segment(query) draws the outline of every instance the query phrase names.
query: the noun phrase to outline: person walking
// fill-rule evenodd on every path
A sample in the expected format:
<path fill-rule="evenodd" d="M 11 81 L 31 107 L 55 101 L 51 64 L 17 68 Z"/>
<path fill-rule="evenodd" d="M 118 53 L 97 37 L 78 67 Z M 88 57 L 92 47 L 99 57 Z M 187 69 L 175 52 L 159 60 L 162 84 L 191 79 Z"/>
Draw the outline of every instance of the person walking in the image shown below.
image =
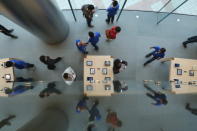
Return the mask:
<path fill-rule="evenodd" d="M 76 112 L 79 113 L 83 111 L 84 110 L 89 110 L 87 104 L 87 100 L 90 99 L 86 96 L 82 96 L 84 97 L 78 101 L 80 102 L 78 102 L 76 108 Z"/>
<path fill-rule="evenodd" d="M 25 61 L 14 58 L 11 58 L 9 61 L 5 62 L 5 67 L 14 67 L 18 69 L 24 69 L 35 68 L 34 64 L 32 64 L 25 62 Z"/>
<path fill-rule="evenodd" d="M 115 59 L 114 62 L 113 69 L 113 73 L 116 74 L 120 73 L 121 71 L 125 70 L 128 64 L 127 61 L 126 61 L 119 59 Z"/>
<path fill-rule="evenodd" d="M 96 49 L 94 50 L 99 50 L 99 47 L 97 45 L 98 41 L 99 43 L 99 39 L 101 36 L 99 32 L 92 33 L 94 32 L 89 32 L 88 35 L 89 33 L 89 38 L 88 43 L 92 43 L 90 44 Z"/>
<path fill-rule="evenodd" d="M 107 40 L 117 39 L 116 38 L 117 34 L 120 33 L 121 29 L 121 27 L 117 26 L 113 26 L 111 29 L 107 29 L 105 32 Z"/>
<path fill-rule="evenodd" d="M 117 113 L 116 112 L 112 112 L 109 108 L 107 111 L 108 113 L 106 119 L 106 123 L 110 124 L 109 125 L 108 131 L 115 131 L 115 128 L 121 127 L 122 125 L 122 121 L 118 119 L 120 118 L 117 117 Z"/>
<path fill-rule="evenodd" d="M 6 118 L 0 121 L 0 129 L 5 126 L 8 125 L 6 126 L 10 126 L 11 125 L 10 120 L 14 119 L 16 116 L 15 115 L 11 115 Z"/>
<path fill-rule="evenodd" d="M 110 7 L 107 8 L 107 13 L 108 11 L 107 15 L 107 19 L 106 20 L 107 24 L 111 23 L 109 22 L 113 23 L 115 15 L 116 15 L 118 10 L 119 10 L 119 5 L 118 1 L 114 0 L 113 0 L 112 5 L 111 3 Z"/>
<path fill-rule="evenodd" d="M 41 57 L 39 58 L 42 63 L 46 64 L 48 69 L 51 70 L 55 70 L 56 66 L 54 65 L 57 63 L 61 60 L 63 59 L 60 57 L 56 57 L 58 58 L 53 59 L 48 56 L 41 55 L 43 56 L 39 56 Z"/>
<path fill-rule="evenodd" d="M 47 88 L 46 88 L 40 92 L 39 97 L 41 98 L 48 97 L 52 94 L 56 94 L 59 95 L 62 93 L 57 89 L 54 87 L 56 86 L 55 82 L 50 82 L 52 83 L 48 83 Z"/>
<path fill-rule="evenodd" d="M 190 103 L 187 103 L 185 107 L 186 109 L 187 110 L 191 112 L 192 114 L 197 115 L 197 108 L 195 109 L 196 108 L 191 108 L 190 105 Z"/>
<path fill-rule="evenodd" d="M 12 29 L 8 30 L 7 28 L 0 24 L 0 32 L 3 33 L 3 34 L 15 39 L 19 38 L 11 33 L 15 30 Z"/>
<path fill-rule="evenodd" d="M 187 40 L 182 43 L 184 48 L 187 48 L 187 44 L 197 42 L 197 36 L 193 36 L 187 39 Z"/>
<path fill-rule="evenodd" d="M 80 40 L 76 40 L 76 45 L 79 51 L 86 55 L 87 54 L 89 53 L 86 51 L 86 47 L 88 44 L 89 43 L 85 43 Z"/>
<path fill-rule="evenodd" d="M 146 93 L 147 96 L 156 101 L 156 103 L 151 103 L 156 106 L 165 105 L 168 103 L 166 95 L 160 92 L 157 92 L 155 91 L 145 84 L 144 83 L 144 87 L 152 93 Z"/>
<path fill-rule="evenodd" d="M 89 118 L 89 122 L 94 121 L 96 118 L 96 120 L 100 120 L 101 118 L 100 112 L 99 111 L 97 107 L 99 103 L 100 102 L 96 100 L 94 104 L 90 110 L 89 111 L 90 117 Z"/>
<path fill-rule="evenodd" d="M 83 15 L 86 19 L 88 27 L 95 27 L 91 24 L 93 17 L 94 12 L 95 14 L 95 9 L 94 5 L 88 4 L 84 4 L 86 5 L 83 5 L 81 9 L 83 13 Z"/>
<path fill-rule="evenodd" d="M 145 56 L 147 58 L 151 56 L 153 56 L 153 57 L 144 63 L 144 67 L 145 66 L 150 63 L 154 61 L 154 60 L 158 60 L 162 58 L 164 58 L 166 50 L 165 48 L 161 48 L 158 46 L 153 46 L 155 47 L 150 47 L 150 49 L 154 49 L 154 51 L 150 53 Z"/>

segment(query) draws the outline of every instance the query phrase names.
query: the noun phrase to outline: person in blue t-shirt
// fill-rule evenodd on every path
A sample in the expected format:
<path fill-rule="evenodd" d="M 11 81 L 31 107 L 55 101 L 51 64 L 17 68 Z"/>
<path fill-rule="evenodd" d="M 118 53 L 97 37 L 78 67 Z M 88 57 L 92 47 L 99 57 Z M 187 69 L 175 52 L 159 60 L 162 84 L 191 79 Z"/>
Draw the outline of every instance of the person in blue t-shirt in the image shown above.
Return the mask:
<path fill-rule="evenodd" d="M 163 105 L 167 105 L 168 102 L 167 99 L 166 95 L 160 92 L 157 92 L 155 91 L 145 84 L 144 83 L 144 87 L 152 93 L 146 93 L 147 96 L 156 101 L 156 103 L 152 103 L 153 105 L 158 106 Z"/>
<path fill-rule="evenodd" d="M 92 43 L 91 44 L 95 49 L 96 50 L 100 49 L 99 48 L 97 45 L 97 44 L 99 41 L 99 37 L 101 37 L 100 33 L 98 32 L 92 33 L 94 32 L 89 32 L 89 38 L 88 43 Z"/>
<path fill-rule="evenodd" d="M 7 67 L 14 67 L 18 69 L 22 69 L 33 68 L 34 66 L 34 64 L 31 64 L 26 62 L 22 60 L 12 58 L 12 59 L 6 62 L 5 65 Z"/>
<path fill-rule="evenodd" d="M 76 45 L 80 52 L 82 52 L 84 54 L 88 54 L 87 50 L 86 52 L 86 47 L 88 44 L 89 43 L 84 43 L 80 40 L 76 40 Z"/>
<path fill-rule="evenodd" d="M 113 0 L 113 1 L 109 8 L 107 8 L 107 12 L 108 12 L 106 21 L 108 25 L 110 22 L 110 20 L 112 24 L 114 20 L 114 16 L 118 13 L 117 12 L 119 9 L 119 5 L 117 1 L 115 0 Z"/>
<path fill-rule="evenodd" d="M 150 49 L 154 49 L 154 51 L 146 55 L 146 59 L 147 58 L 151 56 L 153 56 L 153 57 L 144 63 L 144 67 L 145 66 L 153 61 L 157 59 L 158 60 L 162 58 L 164 58 L 166 50 L 165 48 L 161 48 L 158 46 L 154 46 L 156 47 L 150 47 Z"/>

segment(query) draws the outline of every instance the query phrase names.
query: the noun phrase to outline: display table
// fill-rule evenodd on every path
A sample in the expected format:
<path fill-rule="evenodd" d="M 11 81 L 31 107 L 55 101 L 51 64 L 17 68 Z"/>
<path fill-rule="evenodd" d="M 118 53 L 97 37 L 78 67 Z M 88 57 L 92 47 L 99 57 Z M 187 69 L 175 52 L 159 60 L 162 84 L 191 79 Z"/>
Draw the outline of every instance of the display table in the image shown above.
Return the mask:
<path fill-rule="evenodd" d="M 113 72 L 113 58 L 110 56 L 99 56 L 87 55 L 84 59 L 84 94 L 88 96 L 111 96 L 112 93 L 114 93 L 113 82 L 114 77 Z"/>
<path fill-rule="evenodd" d="M 4 88 L 13 88 L 14 74 L 14 68 L 12 67 L 6 68 L 4 67 L 4 63 L 10 59 L 8 58 L 4 58 L 6 59 L 0 59 L 0 96 L 7 96 L 4 92 Z"/>
<path fill-rule="evenodd" d="M 170 65 L 169 78 L 171 84 L 171 88 L 172 92 L 176 94 L 191 93 L 197 93 L 197 60 L 188 59 L 178 58 L 164 58 L 160 60 L 162 61 L 160 62 L 170 61 Z"/>

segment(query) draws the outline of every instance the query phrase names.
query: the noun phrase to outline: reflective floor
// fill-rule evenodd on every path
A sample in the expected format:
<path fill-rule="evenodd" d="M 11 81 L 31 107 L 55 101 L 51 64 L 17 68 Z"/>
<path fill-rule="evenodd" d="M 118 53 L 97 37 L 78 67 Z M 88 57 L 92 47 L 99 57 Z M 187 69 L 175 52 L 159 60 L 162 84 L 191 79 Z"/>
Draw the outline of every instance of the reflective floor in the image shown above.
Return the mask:
<path fill-rule="evenodd" d="M 10 98 L 0 98 L 0 109 L 1 119 L 5 118 L 8 114 L 15 114 L 17 118 L 12 121 L 12 126 L 3 127 L 1 131 L 15 131 L 37 115 L 40 112 L 47 107 L 52 106 L 57 106 L 66 112 L 69 120 L 69 131 L 83 131 L 87 125 L 89 115 L 87 111 L 78 115 L 75 111 L 75 107 L 83 92 L 82 86 L 83 66 L 83 57 L 75 46 L 74 42 L 76 39 L 87 40 L 87 32 L 91 30 L 101 32 L 102 36 L 99 45 L 100 49 L 97 53 L 90 45 L 87 50 L 90 54 L 101 55 L 111 55 L 117 58 L 121 58 L 128 61 L 128 68 L 114 77 L 118 80 L 123 80 L 127 82 L 129 86 L 128 91 L 124 94 L 117 94 L 110 97 L 99 97 L 100 104 L 98 107 L 103 118 L 99 121 L 95 123 L 98 131 L 104 131 L 108 128 L 105 122 L 106 110 L 110 108 L 116 111 L 124 126 L 116 131 L 131 131 L 129 130 L 139 131 L 197 131 L 196 123 L 197 117 L 186 110 L 185 109 L 185 102 L 191 102 L 192 106 L 197 107 L 196 94 L 180 95 L 174 95 L 166 92 L 169 103 L 166 106 L 156 107 L 150 104 L 154 101 L 146 97 L 145 93 L 147 92 L 142 83 L 143 80 L 154 80 L 163 82 L 167 82 L 168 78 L 169 63 L 162 64 L 156 61 L 144 68 L 142 63 L 146 61 L 144 55 L 150 51 L 149 46 L 159 45 L 167 48 L 166 57 L 175 57 L 197 59 L 197 43 L 189 45 L 187 49 L 183 48 L 181 43 L 189 37 L 196 34 L 196 17 L 179 15 L 173 15 L 169 17 L 159 25 L 156 25 L 157 15 L 154 13 L 148 12 L 124 11 L 118 22 L 114 24 L 122 27 L 122 31 L 119 35 L 117 39 L 109 43 L 105 42 L 104 30 L 112 26 L 105 23 L 106 16 L 105 11 L 97 11 L 98 17 L 95 17 L 93 23 L 95 27 L 91 29 L 86 26 L 86 22 L 82 15 L 81 11 L 75 11 L 78 22 L 75 22 L 70 11 L 64 11 L 64 14 L 70 26 L 70 34 L 66 41 L 59 45 L 53 46 L 44 43 L 20 27 L 1 16 L 0 17 L 1 23 L 8 28 L 15 28 L 14 33 L 20 37 L 16 41 L 0 34 L 0 54 L 1 58 L 10 57 L 20 58 L 36 65 L 36 71 L 16 71 L 17 75 L 29 76 L 38 81 L 42 80 L 45 83 L 36 83 L 34 89 L 20 95 Z M 46 87 L 46 82 L 57 81 L 58 87 L 63 93 L 63 95 L 41 99 L 37 96 L 41 90 Z M 77 81 L 71 87 L 65 86 L 61 78 L 61 74 L 67 66 L 72 66 L 77 73 Z M 47 70 L 45 65 L 40 62 L 38 58 L 43 54 L 53 57 L 62 56 L 64 60 L 57 64 L 57 70 L 53 71 Z M 159 86 L 151 85 L 153 89 L 160 90 Z M 89 105 L 91 105 L 91 101 L 97 98 L 91 98 Z M 179 23 L 176 19 L 180 19 Z M 137 20 L 136 15 L 139 16 Z"/>

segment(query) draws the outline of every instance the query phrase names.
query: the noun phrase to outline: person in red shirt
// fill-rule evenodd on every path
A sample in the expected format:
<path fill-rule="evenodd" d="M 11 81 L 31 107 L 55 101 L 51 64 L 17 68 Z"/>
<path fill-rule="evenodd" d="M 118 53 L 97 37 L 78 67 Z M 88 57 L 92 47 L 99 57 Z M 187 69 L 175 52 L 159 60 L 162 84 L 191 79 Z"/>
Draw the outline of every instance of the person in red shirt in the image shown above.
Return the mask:
<path fill-rule="evenodd" d="M 106 118 L 106 122 L 111 125 L 108 130 L 111 130 L 109 131 L 113 130 L 112 131 L 116 129 L 113 128 L 121 127 L 122 125 L 122 121 L 118 119 L 117 114 L 116 112 L 112 112 L 109 108 L 108 113 Z"/>
<path fill-rule="evenodd" d="M 118 26 L 114 26 L 110 29 L 108 29 L 105 31 L 107 40 L 114 39 L 116 39 L 117 32 L 118 34 L 121 30 L 122 29 Z"/>

